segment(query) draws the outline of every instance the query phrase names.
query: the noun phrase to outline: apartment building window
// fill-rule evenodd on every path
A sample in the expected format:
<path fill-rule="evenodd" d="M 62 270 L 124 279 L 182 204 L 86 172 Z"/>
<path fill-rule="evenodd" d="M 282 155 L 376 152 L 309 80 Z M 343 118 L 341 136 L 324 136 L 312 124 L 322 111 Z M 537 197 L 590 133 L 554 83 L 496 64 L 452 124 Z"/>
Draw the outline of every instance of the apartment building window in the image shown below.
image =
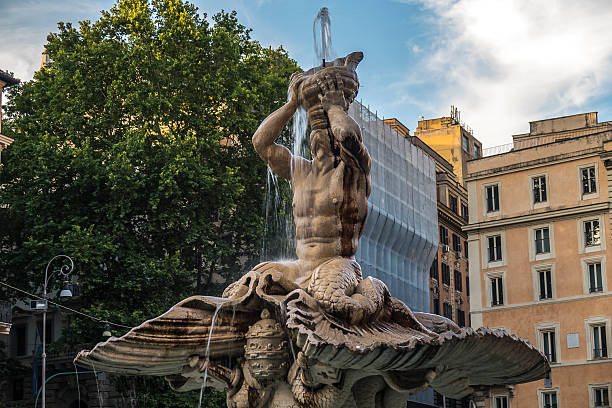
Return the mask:
<path fill-rule="evenodd" d="M 592 325 L 593 347 L 593 359 L 603 358 L 607 358 L 607 342 L 606 325 Z"/>
<path fill-rule="evenodd" d="M 585 247 L 592 246 L 600 245 L 601 242 L 600 237 L 600 231 L 599 220 L 589 220 L 583 222 L 584 243 Z"/>
<path fill-rule="evenodd" d="M 488 258 L 489 262 L 494 262 L 503 260 L 502 259 L 501 236 L 502 235 L 497 235 L 488 237 Z"/>
<path fill-rule="evenodd" d="M 461 246 L 461 240 L 459 236 L 455 234 L 452 234 L 453 251 L 455 251 L 457 255 L 457 256 L 461 256 L 462 247 Z"/>
<path fill-rule="evenodd" d="M 592 387 L 594 407 L 599 408 L 610 407 L 609 398 L 609 391 L 607 386 L 605 387 Z"/>
<path fill-rule="evenodd" d="M 443 284 L 450 286 L 450 267 L 446 263 L 442 262 L 441 266 L 442 272 L 442 280 Z"/>
<path fill-rule="evenodd" d="M 607 387 L 604 387 L 600 388 L 594 388 L 594 396 L 593 396 L 595 404 L 595 407 L 599 408 L 602 407 L 609 407 L 609 400 L 608 389 Z"/>
<path fill-rule="evenodd" d="M 553 363 L 557 362 L 556 350 L 555 333 L 554 331 L 541 331 L 543 351 L 549 362 Z"/>
<path fill-rule="evenodd" d="M 453 318 L 453 314 L 452 305 L 448 303 L 444 302 L 443 305 L 443 313 L 444 317 L 445 317 L 452 320 Z"/>
<path fill-rule="evenodd" d="M 469 222 L 469 210 L 467 205 L 463 203 L 461 205 L 461 215 L 463 219 L 465 222 Z"/>
<path fill-rule="evenodd" d="M 533 200 L 534 204 L 545 202 L 547 202 L 547 195 L 546 176 L 542 175 L 540 176 L 536 176 L 532 178 Z"/>
<path fill-rule="evenodd" d="M 538 270 L 539 294 L 539 300 L 552 299 L 553 295 L 552 272 L 551 269 Z"/>
<path fill-rule="evenodd" d="M 430 268 L 430 278 L 438 280 L 439 279 L 438 268 L 438 258 L 436 257 L 433 262 Z"/>
<path fill-rule="evenodd" d="M 468 242 L 466 239 L 463 244 L 464 248 L 464 257 L 467 258 L 468 258 Z"/>
<path fill-rule="evenodd" d="M 449 235 L 448 230 L 446 227 L 442 226 L 439 227 L 440 233 L 440 242 L 445 245 L 448 245 L 449 243 Z"/>
<path fill-rule="evenodd" d="M 439 298 L 433 298 L 433 313 L 437 315 L 440 315 L 440 302 Z"/>
<path fill-rule="evenodd" d="M 476 144 L 474 144 L 474 158 L 477 159 L 481 157 L 480 148 L 480 146 Z"/>
<path fill-rule="evenodd" d="M 466 276 L 466 294 L 469 298 L 470 294 L 470 289 L 469 280 L 469 276 Z"/>
<path fill-rule="evenodd" d="M 499 184 L 491 185 L 485 187 L 486 201 L 486 207 L 488 213 L 499 211 Z"/>
<path fill-rule="evenodd" d="M 542 395 L 542 404 L 543 408 L 558 408 L 557 401 L 557 393 L 558 392 L 555 391 L 551 392 L 543 392 Z"/>
<path fill-rule="evenodd" d="M 535 249 L 536 255 L 546 253 L 550 253 L 550 240 L 549 227 L 541 228 L 535 230 Z"/>
<path fill-rule="evenodd" d="M 465 327 L 465 312 L 462 310 L 457 309 L 457 324 L 461 327 Z"/>
<path fill-rule="evenodd" d="M 454 278 L 455 290 L 460 291 L 462 291 L 462 276 L 460 271 L 458 270 L 454 270 Z"/>
<path fill-rule="evenodd" d="M 603 290 L 603 285 L 601 267 L 601 262 L 596 262 L 594 263 L 589 263 L 587 264 L 589 280 L 589 293 L 602 292 Z"/>
<path fill-rule="evenodd" d="M 458 201 L 457 197 L 450 194 L 449 195 L 449 207 L 451 210 L 453 212 L 458 215 L 459 215 L 458 208 Z"/>
<path fill-rule="evenodd" d="M 494 401 L 495 403 L 494 408 L 509 408 L 508 397 L 506 396 L 496 396 L 494 397 Z"/>
<path fill-rule="evenodd" d="M 596 171 L 595 166 L 585 167 L 580 169 L 581 177 L 582 190 L 582 194 L 585 195 L 592 194 L 597 192 L 596 181 Z"/>
<path fill-rule="evenodd" d="M 505 304 L 504 303 L 503 277 L 500 276 L 490 278 L 491 292 L 491 306 L 496 306 Z"/>
<path fill-rule="evenodd" d="M 469 152 L 469 140 L 467 136 L 466 135 L 462 135 L 462 148 L 465 152 Z"/>

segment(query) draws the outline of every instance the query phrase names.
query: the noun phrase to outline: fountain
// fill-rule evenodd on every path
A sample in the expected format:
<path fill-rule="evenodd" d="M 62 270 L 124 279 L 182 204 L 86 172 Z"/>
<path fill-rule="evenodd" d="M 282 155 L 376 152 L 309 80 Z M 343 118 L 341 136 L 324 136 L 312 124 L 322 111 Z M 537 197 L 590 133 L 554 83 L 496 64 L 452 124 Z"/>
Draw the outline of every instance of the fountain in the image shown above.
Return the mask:
<path fill-rule="evenodd" d="M 203 390 L 204 386 L 226 391 L 228 408 L 294 408 L 303 407 L 330 408 L 384 408 L 405 406 L 406 397 L 431 387 L 449 397 L 460 398 L 471 393 L 470 385 L 514 384 L 543 378 L 550 368 L 545 357 L 526 341 L 501 330 L 461 328 L 441 316 L 412 312 L 404 303 L 392 297 L 384 282 L 370 277 L 364 278 L 354 257 L 367 217 L 367 203 L 371 190 L 369 154 L 362 142 L 360 127 L 346 114 L 358 91 L 357 67 L 363 57 L 360 51 L 332 61 L 323 59 L 322 66 L 291 76 L 289 101 L 264 120 L 253 137 L 253 146 L 275 174 L 292 183 L 297 261 L 262 262 L 226 288 L 222 297 L 193 296 L 180 302 L 164 314 L 140 325 L 119 338 L 112 338 L 88 351 L 79 352 L 75 364 L 103 371 L 133 375 L 164 376 L 175 391 Z M 275 143 L 285 125 L 299 108 L 305 109 L 312 131 L 310 137 L 312 160 L 308 160 Z"/>

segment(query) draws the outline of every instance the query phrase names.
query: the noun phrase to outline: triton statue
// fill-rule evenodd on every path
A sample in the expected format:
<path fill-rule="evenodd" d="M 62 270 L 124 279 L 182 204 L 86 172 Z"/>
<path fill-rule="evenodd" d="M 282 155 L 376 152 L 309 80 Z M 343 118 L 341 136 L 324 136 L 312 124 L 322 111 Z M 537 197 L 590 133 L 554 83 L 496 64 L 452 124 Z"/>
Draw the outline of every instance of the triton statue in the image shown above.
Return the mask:
<path fill-rule="evenodd" d="M 400 301 L 392 297 L 384 283 L 371 277 L 362 278 L 361 268 L 354 258 L 367 216 L 367 202 L 371 189 L 370 174 L 371 160 L 362 140 L 360 128 L 346 113 L 359 88 L 355 70 L 364 55 L 357 52 L 306 72 L 293 74 L 290 83 L 290 101 L 267 117 L 253 136 L 253 146 L 274 172 L 292 182 L 297 260 L 289 262 L 263 262 L 230 285 L 221 298 L 194 296 L 182 301 L 160 317 L 147 321 L 120 338 L 113 338 L 77 355 L 75 363 L 105 371 L 136 375 L 164 375 L 173 389 L 180 391 L 200 389 L 205 385 L 227 391 L 227 405 L 231 408 L 378 408 L 405 407 L 407 396 L 431 387 L 449 397 L 460 398 L 471 393 L 470 385 L 511 384 L 543 378 L 549 367 L 543 355 L 527 342 L 500 330 L 460 328 L 451 321 L 439 316 L 413 312 Z M 293 156 L 286 148 L 274 143 L 299 105 L 307 109 L 311 132 L 312 161 Z"/>

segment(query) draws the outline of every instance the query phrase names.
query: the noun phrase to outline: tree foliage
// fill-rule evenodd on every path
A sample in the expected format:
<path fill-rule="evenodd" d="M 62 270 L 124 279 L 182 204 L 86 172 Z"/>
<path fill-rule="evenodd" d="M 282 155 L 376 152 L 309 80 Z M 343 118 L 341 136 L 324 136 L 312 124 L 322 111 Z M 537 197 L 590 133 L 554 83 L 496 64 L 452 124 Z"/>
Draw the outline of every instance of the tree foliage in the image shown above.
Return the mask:
<path fill-rule="evenodd" d="M 237 20 L 236 13 L 219 12 L 210 18 L 182 0 L 121 0 L 95 22 L 59 23 L 57 33 L 49 35 L 46 50 L 51 62 L 35 74 L 33 80 L 11 88 L 4 131 L 16 140 L 3 154 L 0 223 L 0 268 L 3 280 L 33 291 L 40 291 L 45 264 L 56 254 L 65 253 L 75 260 L 82 311 L 99 317 L 132 326 L 159 314 L 184 297 L 193 294 L 215 294 L 243 272 L 244 265 L 260 248 L 266 168 L 254 151 L 249 139 L 264 117 L 285 102 L 289 75 L 299 68 L 283 49 L 263 48 Z M 99 340 L 101 325 L 77 317 L 65 339 L 73 343 Z"/>

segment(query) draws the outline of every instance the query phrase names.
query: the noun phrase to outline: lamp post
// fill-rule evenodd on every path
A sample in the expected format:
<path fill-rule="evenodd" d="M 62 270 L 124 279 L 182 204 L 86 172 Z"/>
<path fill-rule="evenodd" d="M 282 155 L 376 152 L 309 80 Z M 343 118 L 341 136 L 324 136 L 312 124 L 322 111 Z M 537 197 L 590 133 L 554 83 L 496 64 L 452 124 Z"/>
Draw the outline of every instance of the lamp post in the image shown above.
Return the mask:
<path fill-rule="evenodd" d="M 45 301 L 45 307 L 43 310 L 43 318 L 42 325 L 43 329 L 42 334 L 42 408 L 46 408 L 46 316 L 48 305 L 47 298 L 48 300 L 47 287 L 48 283 L 51 277 L 57 273 L 63 281 L 63 288 L 60 294 L 60 298 L 69 298 L 73 296 L 68 286 L 67 276 L 72 272 L 74 265 L 72 259 L 66 255 L 57 255 L 50 260 L 46 266 L 43 289 L 43 297 Z M 61 266 L 53 268 L 49 275 L 49 269 L 54 261 L 62 258 L 66 258 L 61 262 Z"/>

